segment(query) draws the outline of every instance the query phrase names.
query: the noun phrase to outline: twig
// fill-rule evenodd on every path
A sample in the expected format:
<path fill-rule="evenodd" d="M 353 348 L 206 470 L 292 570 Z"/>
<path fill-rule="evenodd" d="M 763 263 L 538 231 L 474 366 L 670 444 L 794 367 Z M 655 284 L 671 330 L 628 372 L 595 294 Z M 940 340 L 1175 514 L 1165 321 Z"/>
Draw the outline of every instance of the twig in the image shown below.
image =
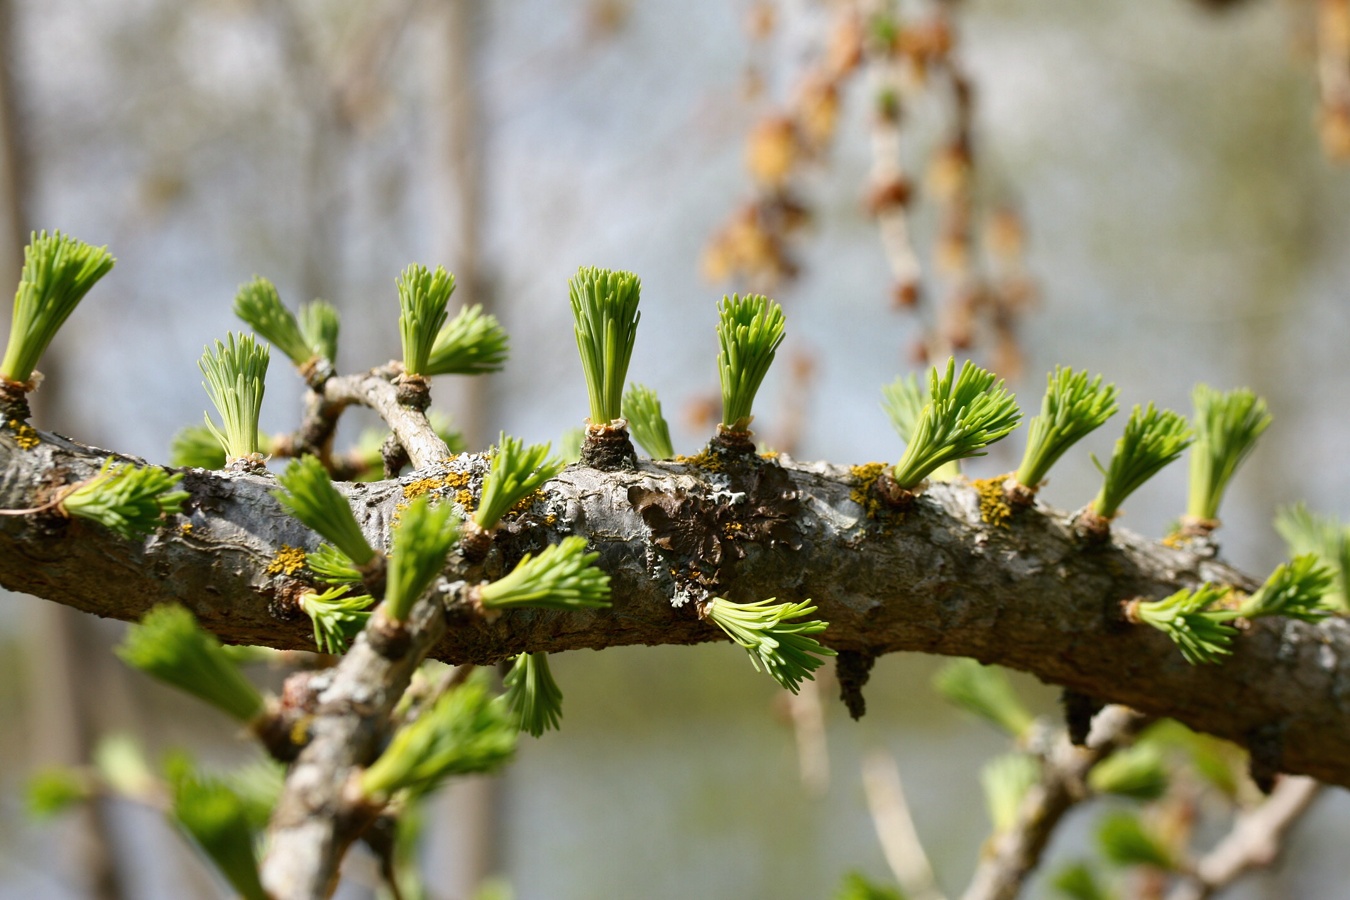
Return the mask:
<path fill-rule="evenodd" d="M 1030 789 L 1019 808 L 1016 824 L 1007 832 L 992 839 L 962 900 L 1011 900 L 1019 895 L 1028 877 L 1038 864 L 1056 826 L 1071 808 L 1090 795 L 1085 780 L 1092 767 L 1120 747 L 1130 744 L 1152 719 L 1120 706 L 1110 706 L 1096 716 L 1086 748 L 1072 746 L 1065 733 L 1056 733 L 1053 745 L 1044 756 L 1041 780 Z"/>
<path fill-rule="evenodd" d="M 797 694 L 786 693 L 786 700 L 795 739 L 801 784 L 808 794 L 816 797 L 823 796 L 829 788 L 830 776 L 829 751 L 822 698 L 823 688 L 820 679 L 803 682 Z"/>
<path fill-rule="evenodd" d="M 362 374 L 334 377 L 325 382 L 320 400 L 307 404 L 306 419 L 298 434 L 322 434 L 325 428 L 330 436 L 337 418 L 348 405 L 357 404 L 369 407 L 381 416 L 393 432 L 395 438 L 407 452 L 414 468 L 420 469 L 441 461 L 450 455 L 448 446 L 436 433 L 423 410 L 401 398 L 401 388 L 394 380 L 400 376 L 399 366 L 390 363 Z"/>
<path fill-rule="evenodd" d="M 274 900 L 304 900 L 329 896 L 336 885 L 339 865 L 348 846 L 370 825 L 370 820 L 354 815 L 343 793 L 354 770 L 372 761 L 388 729 L 391 714 L 418 666 L 446 630 L 443 595 L 435 589 L 416 604 L 406 626 L 407 642 L 397 654 L 376 646 L 369 627 L 357 638 L 348 654 L 334 668 L 314 676 L 309 685 L 316 695 L 317 707 L 309 729 L 310 741 L 291 768 L 269 825 L 270 848 L 261 869 L 263 883 Z"/>
<path fill-rule="evenodd" d="M 871 90 L 874 96 L 887 99 L 878 102 L 879 108 L 873 115 L 870 138 L 871 159 L 869 208 L 876 218 L 884 254 L 891 272 L 897 306 L 912 306 L 917 301 L 922 277 L 922 267 L 909 232 L 908 211 L 912 188 L 901 163 L 901 123 L 907 86 L 893 47 L 865 46 L 864 57 Z"/>
<path fill-rule="evenodd" d="M 864 789 L 876 832 L 888 864 L 904 894 L 917 900 L 945 900 L 936 884 L 933 870 L 920 842 L 905 796 L 898 766 L 892 757 L 880 751 L 873 751 L 864 758 L 862 769 Z"/>
<path fill-rule="evenodd" d="M 1194 874 L 1178 885 L 1170 895 L 1170 900 L 1204 900 L 1252 869 L 1268 867 L 1276 862 L 1284 848 L 1284 840 L 1289 830 L 1307 810 L 1323 789 L 1322 784 L 1307 776 L 1283 776 L 1272 792 L 1260 805 L 1239 814 L 1227 836 L 1194 865 Z"/>

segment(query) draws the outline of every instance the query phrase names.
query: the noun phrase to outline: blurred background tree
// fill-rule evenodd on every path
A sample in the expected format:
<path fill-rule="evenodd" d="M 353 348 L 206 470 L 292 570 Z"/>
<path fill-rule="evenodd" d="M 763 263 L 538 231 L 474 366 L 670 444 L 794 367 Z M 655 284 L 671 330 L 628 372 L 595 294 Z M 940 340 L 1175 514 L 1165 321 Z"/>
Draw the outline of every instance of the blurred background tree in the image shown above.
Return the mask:
<path fill-rule="evenodd" d="M 1225 551 L 1246 569 L 1265 572 L 1284 554 L 1268 523 L 1276 505 L 1309 496 L 1324 513 L 1350 514 L 1350 468 L 1338 466 L 1349 383 L 1345 353 L 1350 187 L 1325 155 L 1339 153 L 1335 0 L 1201 4 L 1178 0 L 1069 6 L 1037 0 L 936 4 L 951 20 L 974 107 L 967 128 L 979 181 L 925 180 L 963 126 L 939 90 L 908 95 L 897 133 L 877 138 L 887 87 L 860 77 L 839 85 L 833 135 L 809 153 L 780 139 L 803 106 L 803 78 L 827 58 L 843 4 L 821 2 L 648 4 L 384 0 L 380 2 L 8 0 L 2 4 L 6 284 L 16 281 L 17 252 L 30 228 L 61 228 L 116 251 L 119 273 L 57 339 L 39 409 L 44 427 L 164 462 L 173 432 L 200 419 L 199 348 L 233 326 L 229 298 L 256 272 L 299 301 L 322 296 L 342 310 L 348 366 L 370 366 L 394 355 L 393 278 L 412 259 L 455 270 L 461 297 L 490 306 L 513 336 L 513 361 L 501 375 L 439 392 L 474 448 L 503 428 L 532 440 L 558 439 L 585 403 L 572 349 L 564 281 L 580 262 L 632 269 L 645 281 L 644 330 L 631 376 L 662 391 L 680 451 L 700 444 L 707 398 L 716 394 L 714 308 L 723 288 L 703 276 L 736 274 L 709 257 L 737 213 L 773 198 L 775 154 L 794 154 L 782 271 L 769 271 L 787 313 L 795 377 L 770 378 L 759 402 L 760 431 L 798 457 L 853 461 L 892 457 L 897 445 L 878 406 L 878 387 L 915 365 L 915 350 L 955 345 L 942 314 L 969 293 L 950 236 L 984 234 L 961 210 L 1017 209 L 1040 307 L 1011 328 L 981 331 L 971 353 L 1021 363 L 1024 407 L 1054 363 L 1101 371 L 1121 385 L 1123 407 L 1145 399 L 1184 409 L 1192 383 L 1246 384 L 1268 399 L 1276 419 L 1226 507 Z M 884 879 L 887 869 L 860 791 L 860 759 L 877 748 L 899 759 L 920 833 L 943 885 L 963 885 L 987 828 L 975 770 L 1004 743 L 917 690 L 935 665 L 922 657 L 883 658 L 873 677 L 869 718 L 854 726 L 831 705 L 776 707 L 771 684 L 746 677 L 736 656 L 705 646 L 562 655 L 553 664 L 569 687 L 567 728 L 527 746 L 494 799 L 449 797 L 433 808 L 424 861 L 436 896 L 466 896 L 483 874 L 502 872 L 520 897 L 828 896 L 848 868 Z M 125 730 L 220 761 L 234 752 L 229 729 L 122 669 L 107 649 L 122 629 L 8 595 L 0 610 L 0 897 L 179 897 L 218 890 L 153 813 L 127 803 L 101 803 L 80 826 L 26 826 L 19 796 L 32 762 L 87 760 L 97 735 Z M 1333 843 L 1350 812 L 1340 794 L 1323 801 L 1301 825 L 1286 866 L 1232 896 L 1335 896 L 1348 872 Z M 890 139 L 916 199 L 905 220 L 918 263 L 912 292 L 872 215 L 896 209 L 876 142 Z M 1131 504 L 1127 526 L 1157 536 L 1180 510 L 1184 473 L 1176 466 Z M 1062 462 L 1044 496 L 1070 506 L 1096 490 L 1086 453 Z M 289 428 L 300 384 L 274 378 L 264 410 L 263 430 Z M 970 470 L 986 476 L 1012 468 L 1016 447 L 1001 447 Z M 1074 856 L 1089 838 L 1070 826 L 1051 853 Z M 1018 682 L 1038 712 L 1050 710 L 1047 691 Z M 1113 437 L 1100 433 L 1086 443 L 1102 455 Z"/>

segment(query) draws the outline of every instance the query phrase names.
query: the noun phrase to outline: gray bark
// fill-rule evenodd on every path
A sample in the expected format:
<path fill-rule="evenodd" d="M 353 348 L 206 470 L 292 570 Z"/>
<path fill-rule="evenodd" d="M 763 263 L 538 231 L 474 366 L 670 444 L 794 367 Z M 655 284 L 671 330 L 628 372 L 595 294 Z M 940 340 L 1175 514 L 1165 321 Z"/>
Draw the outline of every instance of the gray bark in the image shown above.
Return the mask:
<path fill-rule="evenodd" d="M 830 627 L 823 640 L 833 648 L 871 655 L 913 650 L 970 657 L 1026 671 L 1055 684 L 1255 747 L 1265 767 L 1350 786 L 1350 725 L 1345 696 L 1350 680 L 1350 624 L 1339 619 L 1314 626 L 1281 619 L 1260 621 L 1236 639 L 1233 656 L 1221 665 L 1190 667 L 1162 633 L 1124 624 L 1119 604 L 1136 596 L 1156 598 L 1207 579 L 1251 588 L 1253 579 L 1219 562 L 1118 530 L 1105 546 L 1087 547 L 1074 538 L 1066 513 L 1037 506 L 1000 528 L 981 523 L 974 491 L 963 485 L 933 485 L 903 516 L 873 521 L 849 495 L 857 487 L 847 468 L 782 460 L 735 477 L 687 464 L 642 464 L 636 472 L 605 473 L 573 466 L 548 484 L 532 509 L 498 532 L 486 563 L 472 567 L 452 558 L 446 579 L 474 581 L 505 570 L 521 555 L 570 533 L 586 536 L 613 580 L 613 609 L 581 612 L 514 611 L 490 624 L 454 606 L 432 656 L 451 662 L 493 663 L 524 650 L 553 652 L 631 644 L 690 644 L 723 638 L 687 601 L 717 594 L 736 600 L 811 598 Z M 270 494 L 270 477 L 189 471 L 183 482 L 192 495 L 183 515 L 142 543 L 127 542 L 90 523 L 37 516 L 0 517 L 0 584 L 102 616 L 134 620 L 158 603 L 181 602 L 224 641 L 300 649 L 312 648 L 309 621 L 286 613 L 295 579 L 269 570 L 283 545 L 312 549 L 318 538 L 286 514 Z M 90 476 L 108 454 L 47 434 L 38 448 L 19 450 L 8 429 L 0 428 L 0 508 L 39 506 L 49 486 Z M 405 486 L 452 471 L 470 472 L 474 489 L 486 466 L 480 457 L 463 456 L 396 481 L 343 486 L 368 534 L 382 545 Z"/>

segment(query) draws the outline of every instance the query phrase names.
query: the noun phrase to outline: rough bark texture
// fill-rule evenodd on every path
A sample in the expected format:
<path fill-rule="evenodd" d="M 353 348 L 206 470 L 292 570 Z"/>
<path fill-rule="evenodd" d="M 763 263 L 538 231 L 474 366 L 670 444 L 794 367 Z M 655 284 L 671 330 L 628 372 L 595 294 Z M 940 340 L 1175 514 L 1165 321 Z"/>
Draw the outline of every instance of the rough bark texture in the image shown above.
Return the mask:
<path fill-rule="evenodd" d="M 349 845 L 366 829 L 379 809 L 366 812 L 350 796 L 348 781 L 355 769 L 372 763 L 386 739 L 388 720 L 428 647 L 446 628 L 435 601 L 423 601 L 415 606 L 409 631 L 415 637 L 392 654 L 362 633 L 340 665 L 310 677 L 306 685 L 312 714 L 307 744 L 287 774 L 285 786 L 269 824 L 269 848 L 260 872 L 264 886 L 274 898 L 320 898 L 330 896 L 336 887 L 340 863 Z"/>
<path fill-rule="evenodd" d="M 1108 544 L 1087 548 L 1074 539 L 1067 514 L 1039 507 L 1018 514 L 1006 528 L 981 523 L 975 491 L 961 485 L 934 485 L 901 516 L 869 518 L 857 479 L 847 468 L 784 461 L 750 463 L 737 472 L 713 472 L 694 463 L 643 463 L 633 472 L 604 473 L 573 466 L 547 485 L 532 506 L 499 531 L 483 566 L 451 565 L 447 578 L 472 580 L 504 571 L 521 555 L 571 533 L 586 536 L 613 580 L 613 610 L 579 612 L 515 611 L 490 624 L 452 610 L 433 656 L 452 662 L 493 663 L 521 650 L 557 651 L 631 644 L 685 644 L 722 639 L 720 631 L 700 621 L 690 600 L 718 593 L 734 600 L 811 598 L 830 625 L 823 640 L 837 649 L 871 654 L 908 650 L 966 656 L 1031 672 L 1044 680 L 1243 743 L 1257 735 L 1278 769 L 1350 786 L 1350 718 L 1345 714 L 1350 675 L 1350 624 L 1339 619 L 1314 626 L 1282 619 L 1262 621 L 1238 637 L 1232 658 L 1218 666 L 1192 667 L 1156 630 L 1126 625 L 1118 613 L 1121 601 L 1137 596 L 1157 598 L 1205 579 L 1251 587 L 1252 579 L 1218 562 L 1117 531 Z M 134 620 L 160 602 L 181 602 L 226 641 L 290 648 L 312 648 L 309 622 L 287 614 L 287 598 L 304 571 L 284 573 L 282 547 L 312 548 L 318 541 L 271 498 L 271 478 L 192 471 L 183 480 L 192 497 L 184 513 L 143 543 L 129 543 L 92 524 L 43 516 L 0 517 L 0 584 L 103 616 Z M 11 428 L 0 427 L 0 508 L 39 506 L 48 488 L 92 475 L 108 454 L 47 434 L 33 449 L 21 449 Z M 343 487 L 369 536 L 384 545 L 389 523 L 407 492 L 477 490 L 486 464 L 478 457 L 464 456 L 395 481 Z"/>

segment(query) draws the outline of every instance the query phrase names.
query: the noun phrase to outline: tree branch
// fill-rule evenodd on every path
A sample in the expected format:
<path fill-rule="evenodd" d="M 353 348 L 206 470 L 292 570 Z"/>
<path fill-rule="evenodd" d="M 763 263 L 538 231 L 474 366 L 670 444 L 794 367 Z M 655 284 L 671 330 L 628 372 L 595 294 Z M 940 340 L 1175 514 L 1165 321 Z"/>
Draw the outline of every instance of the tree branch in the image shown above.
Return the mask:
<path fill-rule="evenodd" d="M 1179 885 L 1170 896 L 1171 900 L 1203 900 L 1231 884 L 1248 871 L 1273 865 L 1284 850 L 1286 834 L 1308 809 L 1322 791 L 1323 786 L 1311 778 L 1292 776 L 1282 778 L 1271 793 L 1260 805 L 1240 813 L 1228 835 L 1196 863 L 1193 874 Z"/>
<path fill-rule="evenodd" d="M 1072 807 L 1089 796 L 1086 778 L 1093 767 L 1116 750 L 1131 742 L 1152 720 L 1119 706 L 1112 706 L 1097 715 L 1086 747 L 1077 747 L 1070 743 L 1065 733 L 1057 730 L 1052 739 L 1054 743 L 1044 755 L 1041 778 L 1031 788 L 1019 807 L 1016 823 L 1007 833 L 995 836 L 982 859 L 962 900 L 1013 900 L 1020 895 L 1028 877 L 1039 863 L 1046 847 L 1056 828 Z"/>
<path fill-rule="evenodd" d="M 633 644 L 686 644 L 723 639 L 718 629 L 699 620 L 692 602 L 673 607 L 671 599 L 723 595 L 735 600 L 812 598 L 831 627 L 822 637 L 831 647 L 870 654 L 912 650 L 966 656 L 1030 672 L 1049 682 L 1248 745 L 1258 738 L 1277 769 L 1350 786 L 1350 716 L 1345 716 L 1344 686 L 1350 682 L 1350 623 L 1338 619 L 1314 626 L 1294 621 L 1261 620 L 1236 640 L 1234 656 L 1221 665 L 1190 667 L 1163 634 L 1125 625 L 1119 603 L 1134 596 L 1157 598 L 1206 579 L 1252 588 L 1253 580 L 1221 563 L 1115 530 L 1108 545 L 1087 548 L 1074 540 L 1067 514 L 1037 506 L 1001 529 L 981 523 L 975 493 L 963 485 L 933 485 L 901 518 L 874 521 L 854 499 L 860 487 L 848 468 L 786 462 L 757 464 L 740 473 L 714 473 L 693 464 L 642 464 L 633 472 L 605 473 L 573 466 L 547 485 L 532 508 L 498 531 L 486 563 L 473 567 L 452 560 L 447 578 L 473 581 L 505 571 L 519 556 L 571 533 L 587 537 L 612 579 L 613 610 L 576 612 L 514 611 L 489 624 L 454 608 L 432 656 L 448 661 L 490 664 L 521 651 L 559 651 Z M 143 543 L 129 543 L 92 524 L 52 516 L 0 517 L 0 585 L 104 616 L 135 620 L 159 602 L 180 602 L 225 641 L 312 650 L 309 622 L 290 613 L 298 572 L 285 573 L 282 546 L 312 549 L 318 540 L 272 500 L 270 477 L 187 471 L 182 485 L 191 495 L 183 514 Z M 11 430 L 0 426 L 0 509 L 39 506 L 49 490 L 93 474 L 108 454 L 49 434 L 34 448 L 21 450 Z M 385 547 L 388 527 L 405 494 L 469 475 L 476 486 L 487 466 L 482 457 L 465 455 L 394 481 L 342 486 L 368 536 Z"/>

